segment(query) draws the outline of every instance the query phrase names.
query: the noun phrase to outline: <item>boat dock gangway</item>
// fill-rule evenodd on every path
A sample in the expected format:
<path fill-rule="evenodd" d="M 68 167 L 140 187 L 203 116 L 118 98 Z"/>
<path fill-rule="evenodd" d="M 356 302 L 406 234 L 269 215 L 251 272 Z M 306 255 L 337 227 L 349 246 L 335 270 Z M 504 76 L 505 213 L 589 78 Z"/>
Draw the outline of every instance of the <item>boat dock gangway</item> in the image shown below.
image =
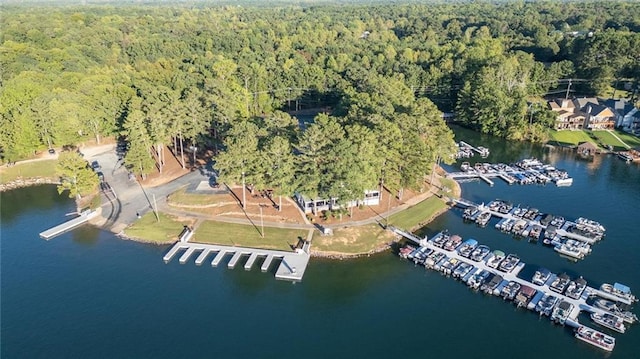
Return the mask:
<path fill-rule="evenodd" d="M 98 215 L 95 210 L 83 211 L 79 216 L 72 219 L 54 227 L 40 233 L 40 237 L 46 240 L 53 238 L 63 233 L 73 229 L 87 222 L 91 219 Z"/>
<path fill-rule="evenodd" d="M 459 145 L 462 147 L 465 147 L 470 149 L 476 152 L 482 156 L 482 157 L 486 157 L 489 155 L 489 151 L 487 148 L 481 147 L 476 147 L 469 144 L 463 141 L 459 141 Z"/>
<path fill-rule="evenodd" d="M 575 299 L 551 290 L 549 286 L 554 276 L 541 286 L 524 279 L 518 277 L 519 272 L 525 266 L 524 262 L 520 262 L 517 269 L 515 269 L 511 272 L 505 272 L 489 267 L 485 261 L 476 262 L 468 258 L 461 256 L 456 250 L 450 251 L 434 246 L 431 241 L 420 240 L 417 236 L 412 235 L 404 237 L 408 240 L 422 247 L 426 247 L 432 250 L 446 255 L 448 259 L 454 258 L 459 261 L 472 265 L 476 268 L 488 271 L 492 273 L 502 276 L 503 280 L 501 286 L 504 287 L 510 280 L 532 288 L 539 292 L 546 294 L 552 295 L 568 303 L 572 304 L 573 308 L 568 318 L 568 323 L 574 322 L 576 326 L 580 325 L 578 319 L 580 312 L 596 313 L 603 314 L 608 313 L 604 310 L 587 304 L 586 300 L 592 295 L 601 295 L 600 291 L 587 286 L 579 299 Z M 393 228 L 393 232 L 398 234 L 407 233 L 405 231 Z"/>
<path fill-rule="evenodd" d="M 309 261 L 309 245 L 305 244 L 302 249 L 292 252 L 251 248 L 197 243 L 179 241 L 164 255 L 163 260 L 168 263 L 180 252 L 184 251 L 179 259 L 180 264 L 184 264 L 196 253 L 200 253 L 195 261 L 196 265 L 201 265 L 211 253 L 216 254 L 211 263 L 212 267 L 217 267 L 227 254 L 234 254 L 228 264 L 228 268 L 233 269 L 244 255 L 249 257 L 244 266 L 244 270 L 250 270 L 258 257 L 264 257 L 265 259 L 261 267 L 262 272 L 267 272 L 274 258 L 280 258 L 281 262 L 276 272 L 275 277 L 279 279 L 295 281 L 301 281 Z"/>

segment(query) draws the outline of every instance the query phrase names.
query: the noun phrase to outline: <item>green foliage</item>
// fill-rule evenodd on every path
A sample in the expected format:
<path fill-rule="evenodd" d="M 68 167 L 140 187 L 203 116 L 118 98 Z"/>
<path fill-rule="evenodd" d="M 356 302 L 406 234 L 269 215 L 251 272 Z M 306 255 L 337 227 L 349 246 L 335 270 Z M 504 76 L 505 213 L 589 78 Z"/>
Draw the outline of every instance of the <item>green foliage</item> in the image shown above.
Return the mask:
<path fill-rule="evenodd" d="M 288 194 L 294 187 L 312 196 L 340 196 L 341 200 L 354 199 L 364 189 L 383 184 L 395 190 L 418 186 L 438 159 L 449 161 L 454 138 L 442 121 L 439 113 L 454 111 L 468 126 L 511 139 L 544 140 L 550 120 L 549 113 L 528 106 L 558 87 L 558 79 L 578 76 L 584 80 L 572 88 L 592 94 L 606 92 L 616 79 L 639 83 L 639 3 L 627 2 L 474 2 L 466 3 L 327 5 L 308 7 L 194 7 L 190 5 L 98 7 L 3 7 L 0 72 L 0 147 L 5 159 L 14 160 L 30 156 L 39 149 L 120 134 L 129 142 L 126 165 L 142 176 L 163 167 L 162 149 L 167 145 L 185 164 L 183 144 L 222 152 L 215 160 L 222 179 L 239 183 L 243 170 L 250 184 Z M 301 108 L 333 107 L 332 116 L 320 116 L 302 132 L 287 111 Z"/>
<path fill-rule="evenodd" d="M 95 191 L 99 183 L 97 175 L 88 165 L 88 164 L 78 152 L 65 151 L 60 153 L 56 167 L 56 175 L 60 177 L 60 183 L 57 188 L 60 194 L 65 191 L 69 191 L 69 198 L 79 198 Z"/>

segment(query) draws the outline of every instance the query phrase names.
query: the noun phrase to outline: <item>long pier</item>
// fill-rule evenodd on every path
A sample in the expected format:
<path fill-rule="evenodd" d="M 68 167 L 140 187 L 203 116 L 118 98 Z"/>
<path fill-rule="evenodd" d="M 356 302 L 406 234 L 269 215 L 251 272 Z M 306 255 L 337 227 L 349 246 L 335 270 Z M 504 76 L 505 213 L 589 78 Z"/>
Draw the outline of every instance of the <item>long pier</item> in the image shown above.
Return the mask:
<path fill-rule="evenodd" d="M 572 304 L 572 309 L 565 322 L 568 325 L 576 327 L 581 326 L 578 319 L 579 314 L 583 311 L 590 313 L 605 314 L 609 312 L 587 304 L 587 299 L 595 295 L 625 303 L 623 298 L 613 296 L 591 287 L 587 286 L 578 299 L 571 298 L 563 294 L 551 290 L 549 285 L 556 276 L 554 275 L 541 286 L 524 279 L 517 277 L 519 270 L 514 269 L 512 272 L 505 272 L 489 267 L 485 261 L 476 262 L 459 254 L 456 250 L 449 251 L 435 246 L 431 241 L 426 240 L 426 238 L 419 238 L 413 235 L 405 236 L 407 232 L 390 226 L 388 229 L 421 247 L 425 247 L 439 253 L 446 255 L 448 259 L 454 258 L 461 263 L 466 263 L 475 267 L 474 271 L 485 270 L 496 275 L 500 275 L 503 279 L 500 287 L 504 287 L 508 282 L 512 281 L 535 289 L 537 292 L 535 297 L 539 301 L 542 297 L 537 294 L 552 295 L 559 299 L 558 303 L 562 301 Z M 532 299 L 525 307 L 531 310 L 536 306 Z M 520 270 L 524 266 L 524 262 L 519 262 Z"/>
<path fill-rule="evenodd" d="M 265 259 L 261 267 L 262 272 L 266 272 L 270 266 L 274 258 L 280 258 L 281 262 L 274 276 L 278 279 L 294 281 L 301 281 L 309 261 L 309 244 L 305 242 L 305 246 L 295 252 L 290 252 L 241 247 L 185 242 L 179 241 L 164 255 L 163 259 L 166 263 L 170 261 L 180 252 L 184 251 L 179 260 L 180 264 L 185 264 L 196 253 L 200 253 L 195 261 L 196 265 L 201 265 L 210 254 L 214 253 L 216 254 L 211 263 L 212 267 L 217 267 L 227 254 L 234 254 L 228 264 L 228 268 L 234 268 L 243 256 L 249 257 L 244 266 L 244 270 L 250 270 L 258 257 L 264 257 Z"/>
<path fill-rule="evenodd" d="M 75 228 L 89 221 L 89 220 L 97 215 L 97 211 L 84 211 L 79 216 L 61 224 L 40 233 L 40 237 L 46 240 L 53 238 L 65 232 Z"/>

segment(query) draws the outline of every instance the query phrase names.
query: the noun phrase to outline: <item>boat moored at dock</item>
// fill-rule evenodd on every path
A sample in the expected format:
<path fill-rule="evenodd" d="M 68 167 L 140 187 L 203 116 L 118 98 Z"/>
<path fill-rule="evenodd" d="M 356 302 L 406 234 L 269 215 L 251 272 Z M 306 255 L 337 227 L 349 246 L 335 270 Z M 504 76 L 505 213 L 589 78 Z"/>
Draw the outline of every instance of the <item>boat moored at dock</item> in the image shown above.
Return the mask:
<path fill-rule="evenodd" d="M 618 307 L 616 303 L 605 299 L 596 299 L 593 303 L 594 307 L 601 309 L 617 316 L 623 319 L 623 321 L 629 324 L 632 324 L 638 321 L 638 316 L 630 311 L 624 310 Z"/>
<path fill-rule="evenodd" d="M 625 285 L 618 283 L 614 283 L 614 285 L 609 284 L 605 283 L 601 285 L 600 290 L 607 293 L 612 294 L 612 295 L 626 300 L 630 302 L 635 302 L 639 300 L 632 294 L 629 287 Z"/>
<path fill-rule="evenodd" d="M 570 280 L 570 277 L 565 273 L 561 273 L 563 274 L 558 275 L 555 279 L 549 286 L 551 290 L 561 294 L 564 292 L 568 285 Z"/>
<path fill-rule="evenodd" d="M 615 338 L 600 332 L 588 327 L 580 325 L 576 331 L 575 337 L 585 342 L 607 351 L 612 351 L 615 346 Z"/>
<path fill-rule="evenodd" d="M 519 257 L 517 255 L 513 254 L 509 254 L 500 264 L 498 268 L 501 271 L 509 273 L 513 271 L 516 266 L 520 261 Z"/>
<path fill-rule="evenodd" d="M 544 268 L 539 268 L 535 273 L 532 279 L 532 283 L 537 284 L 535 285 L 543 286 L 551 276 L 551 273 L 548 269 Z"/>
<path fill-rule="evenodd" d="M 612 314 L 606 313 L 601 314 L 599 313 L 591 313 L 590 318 L 596 323 L 602 326 L 616 331 L 620 333 L 624 333 L 626 329 L 623 319 Z"/>

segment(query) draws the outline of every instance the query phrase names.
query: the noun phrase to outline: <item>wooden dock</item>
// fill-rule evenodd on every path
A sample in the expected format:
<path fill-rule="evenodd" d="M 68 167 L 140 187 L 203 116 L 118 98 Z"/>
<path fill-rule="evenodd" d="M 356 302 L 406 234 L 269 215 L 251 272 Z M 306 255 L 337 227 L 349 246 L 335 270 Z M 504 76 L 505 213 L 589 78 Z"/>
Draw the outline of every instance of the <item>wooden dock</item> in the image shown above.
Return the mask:
<path fill-rule="evenodd" d="M 97 216 L 97 211 L 84 211 L 79 216 L 61 224 L 40 233 L 40 237 L 46 240 L 48 240 L 70 230 L 71 230 L 89 221 L 93 217 Z"/>
<path fill-rule="evenodd" d="M 259 257 L 265 258 L 260 271 L 267 272 L 274 258 L 282 259 L 274 277 L 278 279 L 294 281 L 301 281 L 303 277 L 310 258 L 309 251 L 309 244 L 305 243 L 303 249 L 291 252 L 240 247 L 184 242 L 179 241 L 164 255 L 163 260 L 167 262 L 171 261 L 178 253 L 183 252 L 179 260 L 180 264 L 185 264 L 196 253 L 200 253 L 195 261 L 196 265 L 201 265 L 208 256 L 212 253 L 217 253 L 211 263 L 212 267 L 217 267 L 227 254 L 234 254 L 226 266 L 231 269 L 235 267 L 240 261 L 243 256 L 249 256 L 244 265 L 244 270 L 250 270 Z"/>

